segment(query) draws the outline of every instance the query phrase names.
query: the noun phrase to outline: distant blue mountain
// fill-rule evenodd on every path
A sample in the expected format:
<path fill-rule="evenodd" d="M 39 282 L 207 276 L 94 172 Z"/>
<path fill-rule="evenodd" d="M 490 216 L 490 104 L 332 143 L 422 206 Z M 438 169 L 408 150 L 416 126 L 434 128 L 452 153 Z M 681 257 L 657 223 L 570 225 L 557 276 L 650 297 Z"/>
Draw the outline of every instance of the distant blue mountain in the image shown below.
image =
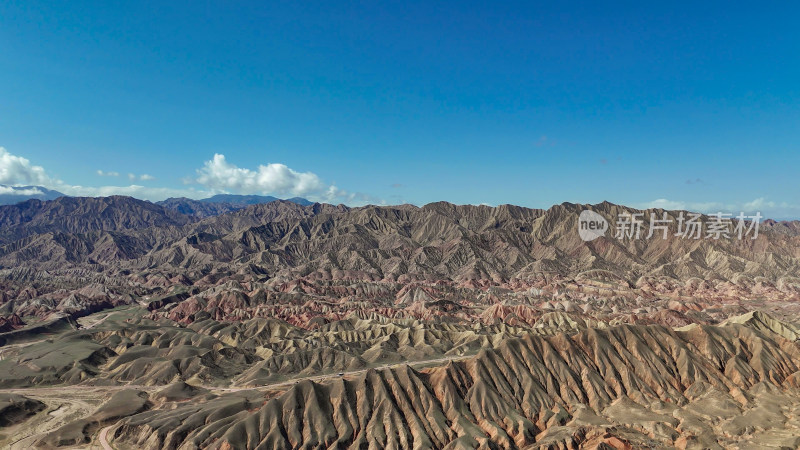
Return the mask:
<path fill-rule="evenodd" d="M 282 199 L 271 196 L 250 195 L 218 194 L 208 198 L 199 200 L 200 202 L 207 203 L 225 203 L 239 205 L 250 205 L 268 203 Z M 303 206 L 307 206 L 314 203 L 304 198 L 296 197 L 284 200 L 299 204 Z"/>
<path fill-rule="evenodd" d="M 282 200 L 272 196 L 220 194 L 208 198 L 199 200 L 194 200 L 186 198 L 171 198 L 155 203 L 161 206 L 188 215 L 202 218 L 214 216 L 231 212 L 243 209 L 251 205 L 268 203 L 280 200 Z M 297 197 L 284 200 L 304 206 L 312 205 L 314 203 L 304 198 Z"/>
<path fill-rule="evenodd" d="M 26 201 L 32 199 L 36 199 L 44 201 L 52 200 L 66 195 L 54 190 L 50 190 L 40 186 L 16 186 L 0 185 L 0 205 L 10 205 Z"/>

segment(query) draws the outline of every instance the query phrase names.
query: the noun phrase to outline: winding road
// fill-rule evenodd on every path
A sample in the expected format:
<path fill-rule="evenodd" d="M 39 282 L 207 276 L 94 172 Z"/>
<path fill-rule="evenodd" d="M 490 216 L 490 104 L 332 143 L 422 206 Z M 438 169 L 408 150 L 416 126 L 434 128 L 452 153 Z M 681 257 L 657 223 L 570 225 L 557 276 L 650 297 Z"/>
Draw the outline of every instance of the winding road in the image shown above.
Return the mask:
<path fill-rule="evenodd" d="M 115 425 L 111 425 L 106 427 L 101 430 L 98 436 L 98 439 L 100 444 L 103 449 L 104 450 L 113 450 L 113 447 L 108 443 L 107 439 L 107 435 L 108 431 Z"/>

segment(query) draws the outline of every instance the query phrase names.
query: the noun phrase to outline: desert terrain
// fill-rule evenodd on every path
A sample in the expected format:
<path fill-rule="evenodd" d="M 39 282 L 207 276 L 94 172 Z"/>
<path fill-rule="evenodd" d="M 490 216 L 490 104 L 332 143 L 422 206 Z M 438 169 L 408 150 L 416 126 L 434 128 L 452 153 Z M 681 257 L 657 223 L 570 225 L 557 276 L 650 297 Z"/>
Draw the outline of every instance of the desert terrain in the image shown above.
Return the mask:
<path fill-rule="evenodd" d="M 799 448 L 800 439 L 800 222 L 763 221 L 757 239 L 684 239 L 671 227 L 666 238 L 615 239 L 611 233 L 589 242 L 579 239 L 578 216 L 587 208 L 609 219 L 640 211 L 606 202 L 594 205 L 560 204 L 544 210 L 505 205 L 495 207 L 448 204 L 350 207 L 297 201 L 207 204 L 180 198 L 152 204 L 128 197 L 63 198 L 0 206 L 0 447 L 131 449 L 415 448 L 460 449 Z M 681 211 L 644 211 L 677 219 Z"/>

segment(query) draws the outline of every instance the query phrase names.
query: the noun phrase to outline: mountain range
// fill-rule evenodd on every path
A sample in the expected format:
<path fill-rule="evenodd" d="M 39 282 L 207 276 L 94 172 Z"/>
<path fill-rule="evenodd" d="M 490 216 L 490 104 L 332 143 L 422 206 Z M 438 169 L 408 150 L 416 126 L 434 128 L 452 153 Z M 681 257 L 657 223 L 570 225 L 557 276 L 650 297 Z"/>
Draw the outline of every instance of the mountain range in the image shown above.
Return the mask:
<path fill-rule="evenodd" d="M 271 203 L 282 199 L 270 196 L 248 195 L 218 194 L 208 198 L 197 200 L 189 199 L 184 197 L 180 198 L 171 198 L 155 203 L 169 209 L 174 210 L 183 214 L 203 218 L 227 213 L 243 209 L 251 205 Z M 308 199 L 297 197 L 284 200 L 286 201 L 306 206 L 313 204 Z"/>
<path fill-rule="evenodd" d="M 217 194 L 210 197 L 198 200 L 186 198 L 170 198 L 155 203 L 170 209 L 189 215 L 203 217 L 222 214 L 244 208 L 250 205 L 274 202 L 281 199 L 271 196 L 224 194 Z M 60 192 L 39 186 L 20 186 L 0 185 L 0 205 L 11 205 L 24 202 L 33 199 L 43 201 L 51 200 L 67 196 Z M 299 197 L 294 197 L 285 200 L 305 206 L 312 204 L 309 200 Z"/>
<path fill-rule="evenodd" d="M 761 221 L 757 235 L 686 238 L 678 230 L 688 211 L 639 210 L 606 202 L 590 205 L 563 203 L 544 210 L 505 205 L 495 207 L 449 204 L 350 207 L 279 200 L 241 199 L 234 210 L 198 209 L 210 205 L 234 205 L 228 197 L 221 203 L 179 199 L 157 203 L 116 196 L 100 198 L 65 197 L 0 206 L 0 409 L 5 419 L 0 445 L 17 448 L 95 445 L 148 448 L 668 448 L 796 448 L 800 443 L 800 222 Z M 619 239 L 611 228 L 591 242 L 580 238 L 580 216 L 588 209 L 611 225 L 621 217 L 653 215 L 668 222 L 664 233 Z M 704 230 L 711 230 L 715 217 L 699 216 Z"/>
<path fill-rule="evenodd" d="M 174 207 L 175 203 L 156 204 L 127 197 L 100 198 L 64 197 L 45 202 L 33 200 L 0 208 L 0 259 L 5 265 L 58 266 L 92 263 L 128 266 L 143 270 L 184 266 L 200 261 L 216 268 L 236 272 L 241 266 L 258 266 L 269 273 L 299 276 L 317 271 L 343 271 L 358 277 L 386 280 L 439 278 L 457 281 L 482 280 L 498 283 L 550 274 L 612 278 L 633 286 L 643 277 L 668 277 L 682 282 L 693 277 L 731 281 L 763 277 L 775 283 L 792 277 L 800 263 L 798 222 L 761 222 L 758 239 L 693 239 L 676 237 L 679 211 L 652 210 L 647 213 L 671 218 L 668 240 L 659 237 L 620 240 L 608 235 L 586 243 L 577 234 L 579 212 L 589 208 L 612 222 L 616 216 L 641 212 L 606 202 L 595 205 L 560 204 L 546 210 L 504 205 L 498 207 L 457 205 L 441 202 L 418 207 L 410 205 L 353 208 L 323 204 L 303 204 L 278 200 L 246 206 L 231 212 L 205 217 L 195 211 L 187 215 Z M 201 205 L 234 205 L 230 203 L 192 201 Z M 703 217 L 705 226 L 712 219 Z"/>

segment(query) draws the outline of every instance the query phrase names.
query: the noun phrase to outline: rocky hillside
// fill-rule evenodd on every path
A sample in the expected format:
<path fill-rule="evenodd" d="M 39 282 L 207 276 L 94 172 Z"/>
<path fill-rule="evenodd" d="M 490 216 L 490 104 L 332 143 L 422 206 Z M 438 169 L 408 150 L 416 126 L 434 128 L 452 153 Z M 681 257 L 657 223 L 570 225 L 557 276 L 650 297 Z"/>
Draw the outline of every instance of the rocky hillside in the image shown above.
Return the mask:
<path fill-rule="evenodd" d="M 492 207 L 435 203 L 430 205 L 351 208 L 324 204 L 303 205 L 282 200 L 204 219 L 184 215 L 158 205 L 124 197 L 94 199 L 64 198 L 49 202 L 30 201 L 19 205 L 0 207 L 0 266 L 0 279 L 4 314 L 35 314 L 42 317 L 51 312 L 89 313 L 109 306 L 162 297 L 156 312 L 180 321 L 191 321 L 192 314 L 203 309 L 218 318 L 235 313 L 240 318 L 258 318 L 264 291 L 267 298 L 281 292 L 295 295 L 288 303 L 268 306 L 274 315 L 292 322 L 314 317 L 343 318 L 355 303 L 362 312 L 386 311 L 387 307 L 406 317 L 487 316 L 483 308 L 492 305 L 503 318 L 511 310 L 524 321 L 529 313 L 519 308 L 549 308 L 564 301 L 567 309 L 594 308 L 607 314 L 654 313 L 653 304 L 699 302 L 709 315 L 693 319 L 707 324 L 727 318 L 711 305 L 747 301 L 793 301 L 800 293 L 800 228 L 796 222 L 764 222 L 757 239 L 689 239 L 675 236 L 680 212 L 655 210 L 643 212 L 673 219 L 666 240 L 659 233 L 648 239 L 646 227 L 639 239 L 616 239 L 611 232 L 588 243 L 579 238 L 578 215 L 589 207 L 613 224 L 619 215 L 640 212 L 608 203 L 593 205 L 561 204 L 544 211 L 507 205 Z M 198 293 L 230 282 L 257 300 L 210 302 Z M 176 287 L 187 293 L 184 298 L 169 297 Z M 102 294 L 89 288 L 93 285 L 104 285 Z M 688 320 L 663 316 L 655 320 Z M 705 227 L 712 218 L 702 217 Z"/>
<path fill-rule="evenodd" d="M 343 271 L 385 280 L 437 278 L 459 280 L 488 280 L 497 283 L 551 273 L 574 277 L 588 271 L 605 271 L 634 284 L 641 276 L 664 276 L 683 281 L 693 277 L 732 280 L 738 276 L 765 277 L 773 282 L 798 272 L 800 232 L 796 223 L 765 223 L 757 239 L 688 239 L 675 236 L 679 212 L 646 211 L 659 217 L 666 213 L 672 222 L 668 238 L 662 240 L 660 231 L 648 239 L 646 226 L 640 239 L 617 240 L 611 231 L 593 242 L 583 242 L 577 234 L 577 216 L 587 207 L 607 217 L 612 224 L 618 215 L 638 211 L 608 203 L 589 206 L 561 204 L 544 211 L 504 205 L 495 208 L 434 203 L 420 208 L 412 206 L 350 208 L 320 204 L 305 206 L 286 201 L 277 201 L 198 221 L 198 217 L 185 215 L 150 203 L 123 197 L 102 198 L 63 198 L 49 202 L 31 201 L 18 205 L 0 207 L 0 235 L 7 245 L 0 260 L 22 261 L 13 254 L 25 251 L 32 241 L 13 242 L 33 235 L 63 234 L 61 241 L 52 245 L 69 246 L 73 240 L 75 248 L 64 247 L 72 263 L 88 262 L 88 255 L 102 235 L 87 236 L 94 231 L 123 232 L 128 240 L 148 242 L 145 261 L 138 252 L 131 262 L 124 257 L 108 262 L 142 269 L 186 265 L 186 258 L 201 258 L 209 263 L 234 270 L 235 266 L 254 264 L 272 273 L 284 272 L 291 276 L 318 271 Z M 182 226 L 178 236 L 163 230 Z"/>
<path fill-rule="evenodd" d="M 0 242 L 8 243 L 30 236 L 59 233 L 77 235 L 88 233 L 94 231 L 111 231 L 140 229 L 152 227 L 159 228 L 181 226 L 191 222 L 191 219 L 181 214 L 170 211 L 151 203 L 129 197 L 115 196 L 111 197 L 61 197 L 51 201 L 29 200 L 20 204 L 0 206 Z"/>
<path fill-rule="evenodd" d="M 197 200 L 185 198 L 169 198 L 163 201 L 156 202 L 156 204 L 179 213 L 199 218 L 206 218 L 244 209 L 252 205 L 271 203 L 282 200 L 271 196 L 247 195 L 227 195 L 219 194 L 208 198 Z M 285 201 L 305 206 L 314 204 L 305 198 L 296 197 L 285 200 Z"/>
<path fill-rule="evenodd" d="M 82 445 L 94 440 L 103 426 L 103 438 L 119 445 L 150 449 L 205 448 L 502 448 L 796 448 L 800 443 L 800 348 L 785 332 L 798 328 L 762 314 L 749 314 L 719 326 L 697 325 L 676 329 L 655 325 L 625 325 L 556 332 L 542 325 L 542 333 L 526 332 L 479 337 L 467 330 L 399 321 L 353 319 L 326 324 L 311 333 L 273 321 L 252 321 L 234 326 L 207 319 L 186 329 L 163 323 L 110 319 L 92 329 L 70 333 L 17 350 L 17 370 L 30 376 L 14 384 L 83 383 L 73 390 L 95 389 L 108 394 L 96 410 L 39 436 L 37 443 L 48 447 Z M 472 356 L 442 355 L 440 347 L 452 347 L 455 339 L 481 340 Z M 430 352 L 415 358 L 385 359 L 374 349 L 405 345 L 409 351 Z M 50 401 L 57 389 L 26 391 L 27 395 Z M 333 348 L 369 348 L 359 359 Z M 44 401 L 17 398 L 35 406 L 44 410 Z M 324 342 L 332 347 L 325 350 L 307 345 Z M 435 361 L 414 367 L 414 360 Z"/>

